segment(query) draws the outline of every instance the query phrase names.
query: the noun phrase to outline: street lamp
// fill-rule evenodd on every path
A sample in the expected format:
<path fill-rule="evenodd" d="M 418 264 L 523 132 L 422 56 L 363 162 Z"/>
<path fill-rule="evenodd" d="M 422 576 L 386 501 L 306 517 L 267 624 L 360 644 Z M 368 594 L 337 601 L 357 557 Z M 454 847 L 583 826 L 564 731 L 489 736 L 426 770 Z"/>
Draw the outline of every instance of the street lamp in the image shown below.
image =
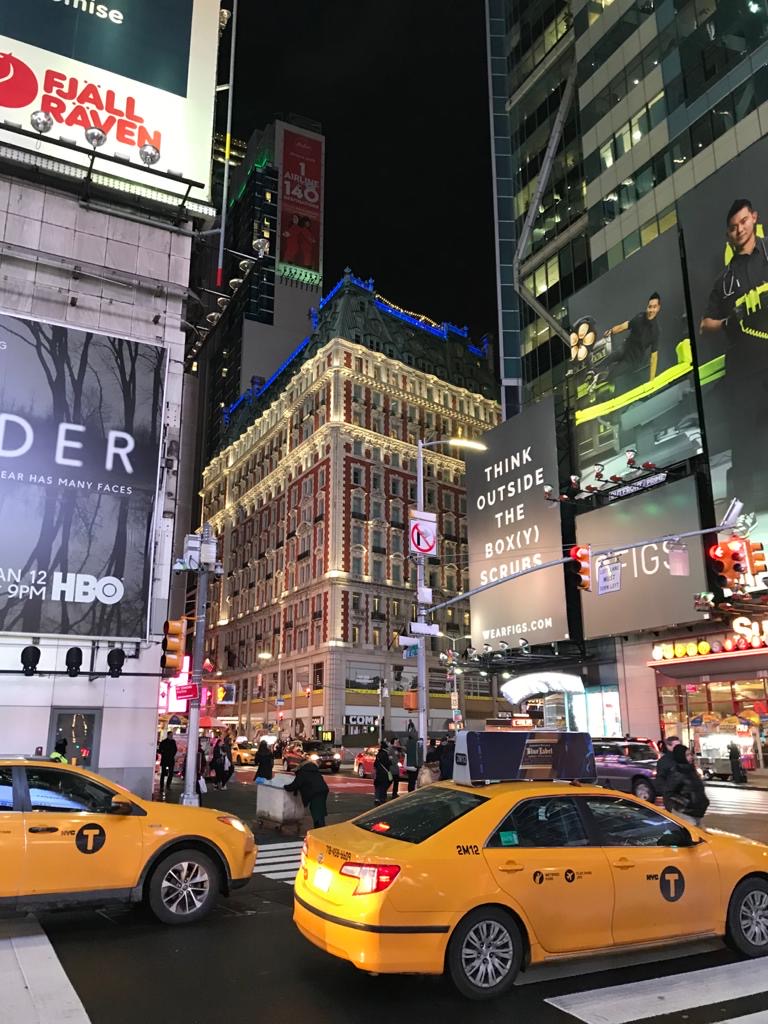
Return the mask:
<path fill-rule="evenodd" d="M 461 437 L 455 437 L 429 441 L 417 440 L 417 513 L 424 513 L 424 449 L 446 445 L 453 448 L 486 451 L 487 447 L 483 442 Z M 428 739 L 428 688 L 426 654 L 426 637 L 421 633 L 418 637 L 418 652 L 417 671 L 419 708 L 418 713 L 418 732 L 422 747 L 422 755 L 426 750 Z M 425 554 L 417 554 L 417 621 L 425 624 L 427 612 L 427 602 L 423 600 L 425 585 Z"/>
<path fill-rule="evenodd" d="M 264 700 L 264 718 L 263 722 L 264 728 L 268 723 L 268 718 L 269 714 L 268 707 L 268 691 L 269 687 L 268 682 L 265 682 L 263 669 L 272 658 L 271 652 L 267 651 L 258 651 L 257 658 L 261 664 L 259 674 L 261 683 L 263 688 Z M 249 716 L 250 714 L 250 702 L 249 704 Z"/>

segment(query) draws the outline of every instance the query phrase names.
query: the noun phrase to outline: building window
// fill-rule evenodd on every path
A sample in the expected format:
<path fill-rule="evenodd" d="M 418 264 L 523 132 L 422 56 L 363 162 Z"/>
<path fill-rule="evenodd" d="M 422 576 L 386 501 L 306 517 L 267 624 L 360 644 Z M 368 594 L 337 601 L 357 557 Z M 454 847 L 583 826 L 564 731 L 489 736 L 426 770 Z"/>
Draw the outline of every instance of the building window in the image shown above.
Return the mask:
<path fill-rule="evenodd" d="M 352 471 L 352 485 L 359 486 L 363 484 L 363 472 L 362 467 L 357 466 L 353 466 Z"/>
<path fill-rule="evenodd" d="M 393 561 L 391 568 L 391 575 L 392 583 L 398 586 L 402 585 L 402 567 L 399 561 Z M 395 602 L 393 602 L 393 615 L 399 614 L 394 610 Z"/>
<path fill-rule="evenodd" d="M 352 502 L 352 513 L 364 513 L 364 498 L 360 495 L 353 495 Z"/>
<path fill-rule="evenodd" d="M 353 645 L 359 645 L 360 641 L 360 631 L 359 626 L 353 624 L 351 631 L 351 639 Z"/>
<path fill-rule="evenodd" d="M 384 582 L 385 577 L 384 574 L 384 564 L 383 560 L 379 558 L 375 558 L 373 561 L 372 570 L 372 577 L 375 582 Z"/>
<path fill-rule="evenodd" d="M 372 632 L 372 642 L 375 647 L 381 646 L 381 627 L 373 627 Z"/>
<path fill-rule="evenodd" d="M 372 515 L 371 513 L 373 519 L 383 519 L 383 503 L 377 499 L 372 500 Z"/>
<path fill-rule="evenodd" d="M 352 527 L 352 544 L 357 545 L 364 545 L 364 530 L 362 526 L 356 523 Z"/>
<path fill-rule="evenodd" d="M 360 592 L 352 592 L 352 610 L 356 612 L 360 612 L 362 607 L 362 596 Z"/>
<path fill-rule="evenodd" d="M 358 576 L 362 576 L 363 572 L 363 560 L 361 556 L 353 556 L 352 561 L 352 574 Z"/>

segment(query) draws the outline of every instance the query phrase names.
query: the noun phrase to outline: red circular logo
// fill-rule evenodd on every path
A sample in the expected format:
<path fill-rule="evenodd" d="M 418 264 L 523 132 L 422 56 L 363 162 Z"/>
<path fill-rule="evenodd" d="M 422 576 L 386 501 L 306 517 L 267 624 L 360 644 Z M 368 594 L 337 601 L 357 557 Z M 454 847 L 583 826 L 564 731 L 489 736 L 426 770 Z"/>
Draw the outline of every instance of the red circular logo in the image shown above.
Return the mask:
<path fill-rule="evenodd" d="M 38 93 L 38 83 L 35 75 L 31 68 L 18 58 L 8 53 L 0 53 L 0 106 L 11 108 L 22 108 L 32 103 Z"/>

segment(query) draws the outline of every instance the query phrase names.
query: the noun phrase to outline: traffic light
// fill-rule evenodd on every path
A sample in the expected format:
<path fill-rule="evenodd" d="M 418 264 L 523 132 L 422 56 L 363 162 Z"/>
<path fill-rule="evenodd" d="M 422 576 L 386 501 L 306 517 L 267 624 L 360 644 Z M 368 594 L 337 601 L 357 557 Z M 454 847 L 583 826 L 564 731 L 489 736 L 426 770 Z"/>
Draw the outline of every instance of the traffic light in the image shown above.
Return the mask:
<path fill-rule="evenodd" d="M 717 586 L 721 590 L 729 585 L 728 579 L 725 573 L 726 565 L 726 554 L 724 545 L 718 543 L 709 547 L 708 552 L 709 565 L 713 576 L 713 581 Z"/>
<path fill-rule="evenodd" d="M 71 677 L 78 677 L 81 668 L 83 659 L 83 654 L 81 648 L 74 647 L 67 650 L 65 658 L 65 663 L 68 675 Z"/>
<path fill-rule="evenodd" d="M 21 661 L 23 669 L 24 676 L 32 676 L 36 673 L 41 654 L 40 647 L 30 645 L 24 648 L 21 653 Z"/>
<path fill-rule="evenodd" d="M 107 662 L 109 669 L 109 676 L 112 678 L 117 678 L 121 675 L 123 666 L 125 661 L 125 652 L 120 648 L 111 648 L 107 655 Z"/>
<path fill-rule="evenodd" d="M 766 557 L 763 545 L 761 543 L 745 541 L 747 561 L 750 573 L 754 578 L 766 572 Z"/>
<path fill-rule="evenodd" d="M 167 620 L 163 626 L 164 638 L 162 644 L 163 654 L 161 658 L 161 669 L 167 670 L 173 674 L 178 674 L 182 669 L 186 648 L 186 637 L 187 623 L 185 618 L 174 620 Z"/>
<path fill-rule="evenodd" d="M 739 586 L 741 576 L 748 570 L 747 557 L 747 546 L 745 541 L 741 538 L 733 536 L 725 543 L 725 574 L 728 581 L 727 585 L 733 590 Z"/>
<path fill-rule="evenodd" d="M 574 545 L 570 550 L 569 557 L 574 560 L 568 564 L 568 568 L 576 575 L 576 585 L 579 590 L 591 591 L 592 572 L 591 549 L 587 546 Z"/>

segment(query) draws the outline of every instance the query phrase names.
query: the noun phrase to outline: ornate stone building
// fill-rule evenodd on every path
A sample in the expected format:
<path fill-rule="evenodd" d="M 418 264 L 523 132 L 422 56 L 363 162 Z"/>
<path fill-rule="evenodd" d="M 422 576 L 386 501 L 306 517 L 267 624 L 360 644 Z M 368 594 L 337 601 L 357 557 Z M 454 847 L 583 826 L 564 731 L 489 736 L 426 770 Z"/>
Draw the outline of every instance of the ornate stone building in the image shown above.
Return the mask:
<path fill-rule="evenodd" d="M 415 566 L 408 554 L 407 519 L 416 497 L 416 439 L 478 437 L 500 420 L 488 343 L 474 345 L 466 330 L 409 313 L 379 297 L 372 284 L 347 273 L 313 313 L 314 330 L 273 378 L 257 391 L 247 392 L 228 412 L 228 441 L 203 471 L 203 518 L 213 524 L 226 574 L 212 589 L 207 636 L 208 653 L 233 704 L 209 709 L 235 722 L 249 737 L 267 729 L 306 736 L 312 728 L 334 731 L 335 738 L 377 729 L 382 698 L 388 732 L 405 729 L 410 713 L 402 709 L 402 693 L 415 682 L 416 660 L 405 660 L 395 634 L 406 634 L 415 612 Z M 425 506 L 438 516 L 439 558 L 428 561 L 426 577 L 437 602 L 467 587 L 464 464 L 443 448 L 425 452 Z M 444 637 L 429 640 L 430 728 L 444 731 L 451 711 L 439 654 L 464 641 L 469 622 L 468 602 L 443 611 L 438 617 Z M 489 716 L 489 697 L 467 694 L 465 710 L 471 720 Z"/>

